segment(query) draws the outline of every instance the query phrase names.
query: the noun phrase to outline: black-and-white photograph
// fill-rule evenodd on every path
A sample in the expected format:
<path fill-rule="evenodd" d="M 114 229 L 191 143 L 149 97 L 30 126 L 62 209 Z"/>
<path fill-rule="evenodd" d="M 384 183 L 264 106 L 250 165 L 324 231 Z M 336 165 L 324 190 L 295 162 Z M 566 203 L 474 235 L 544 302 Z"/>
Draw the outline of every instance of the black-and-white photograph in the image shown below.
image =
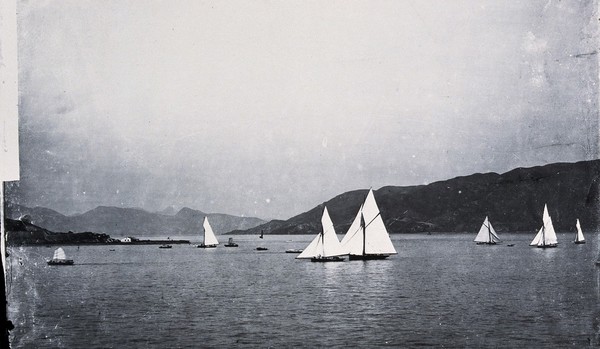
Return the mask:
<path fill-rule="evenodd" d="M 599 64 L 600 12 L 598 0 L 451 0 L 213 1 L 113 0 L 0 0 L 0 189 L 2 280 L 6 305 L 0 313 L 2 348 L 579 348 L 600 346 L 600 163 Z"/>

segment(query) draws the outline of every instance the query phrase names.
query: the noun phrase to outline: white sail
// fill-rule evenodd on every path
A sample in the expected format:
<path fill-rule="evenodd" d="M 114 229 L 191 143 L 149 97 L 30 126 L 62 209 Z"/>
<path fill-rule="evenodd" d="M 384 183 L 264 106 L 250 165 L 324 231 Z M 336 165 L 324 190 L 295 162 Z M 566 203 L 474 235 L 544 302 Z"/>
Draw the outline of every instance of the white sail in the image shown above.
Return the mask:
<path fill-rule="evenodd" d="M 359 251 L 359 254 L 362 250 L 362 235 L 361 218 L 361 214 L 364 204 L 361 206 L 350 227 L 344 236 L 341 241 L 341 247 L 344 252 L 349 253 L 353 251 Z"/>
<path fill-rule="evenodd" d="M 543 233 L 544 227 L 542 226 L 530 244 L 530 246 L 538 246 L 543 240 Z"/>
<path fill-rule="evenodd" d="M 551 218 L 548 212 L 547 205 L 544 206 L 543 221 L 543 225 L 540 229 L 538 233 L 529 245 L 533 246 L 554 246 L 558 243 L 557 238 L 552 222 Z"/>
<path fill-rule="evenodd" d="M 58 260 L 64 260 L 66 259 L 66 255 L 63 249 L 59 247 L 54 252 L 53 259 Z"/>
<path fill-rule="evenodd" d="M 219 243 L 214 233 L 206 216 L 204 219 L 203 225 L 204 231 L 203 244 L 208 246 L 209 245 L 218 245 Z"/>
<path fill-rule="evenodd" d="M 376 203 L 372 189 L 371 189 L 353 222 L 346 234 L 342 240 L 342 250 L 347 254 L 357 255 L 372 254 L 395 254 L 397 253 L 392 243 Z"/>
<path fill-rule="evenodd" d="M 303 251 L 303 252 L 295 258 L 300 259 L 318 257 L 331 257 L 345 255 L 341 249 L 341 246 L 335 231 L 333 223 L 329 215 L 326 207 L 325 206 L 321 221 L 322 225 L 322 232 L 319 233 Z"/>
<path fill-rule="evenodd" d="M 477 235 L 474 240 L 475 242 L 486 243 L 496 243 L 501 241 L 498 236 L 496 232 L 486 216 L 486 217 Z"/>
<path fill-rule="evenodd" d="M 578 242 L 585 241 L 585 238 L 582 232 L 582 230 L 580 224 L 579 219 L 577 219 L 576 224 L 577 232 L 577 236 L 575 241 Z"/>

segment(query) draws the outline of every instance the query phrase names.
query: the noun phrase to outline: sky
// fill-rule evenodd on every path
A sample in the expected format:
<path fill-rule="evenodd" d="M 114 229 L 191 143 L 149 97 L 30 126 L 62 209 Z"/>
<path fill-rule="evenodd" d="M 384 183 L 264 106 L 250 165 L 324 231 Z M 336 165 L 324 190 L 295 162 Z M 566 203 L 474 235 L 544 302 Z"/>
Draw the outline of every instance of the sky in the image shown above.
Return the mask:
<path fill-rule="evenodd" d="M 343 192 L 357 189 L 422 184 L 478 172 L 504 172 L 514 168 L 598 158 L 598 63 L 596 44 L 598 38 L 597 5 L 595 1 L 200 1 L 127 1 L 36 0 L 18 2 L 20 181 L 9 185 L 9 194 L 22 205 L 48 207 L 65 214 L 81 213 L 100 205 L 142 208 L 151 211 L 184 206 L 208 212 L 285 219 L 303 212 Z"/>

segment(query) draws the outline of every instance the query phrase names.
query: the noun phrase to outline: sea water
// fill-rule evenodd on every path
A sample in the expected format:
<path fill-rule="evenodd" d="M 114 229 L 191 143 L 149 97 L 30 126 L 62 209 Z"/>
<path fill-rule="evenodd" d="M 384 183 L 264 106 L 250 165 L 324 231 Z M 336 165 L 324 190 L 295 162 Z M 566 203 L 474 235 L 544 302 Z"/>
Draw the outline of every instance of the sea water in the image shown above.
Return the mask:
<path fill-rule="evenodd" d="M 234 236 L 238 248 L 199 249 L 192 245 L 173 245 L 173 249 L 159 249 L 157 245 L 81 246 L 63 246 L 68 256 L 76 261 L 74 266 L 47 266 L 55 248 L 41 247 L 11 247 L 7 274 L 9 287 L 9 316 L 15 325 L 11 338 L 13 348 L 94 348 L 315 347 L 446 347 L 559 348 L 598 345 L 600 268 L 595 265 L 598 255 L 596 234 L 586 233 L 588 243 L 581 245 L 570 243 L 575 234 L 559 234 L 559 248 L 541 249 L 527 246 L 532 237 L 526 234 L 502 234 L 503 242 L 495 246 L 475 245 L 472 234 L 391 235 L 398 253 L 385 260 L 318 263 L 295 259 L 296 254 L 284 253 L 288 248 L 304 248 L 314 236 Z M 256 246 L 266 246 L 268 251 L 255 251 Z"/>

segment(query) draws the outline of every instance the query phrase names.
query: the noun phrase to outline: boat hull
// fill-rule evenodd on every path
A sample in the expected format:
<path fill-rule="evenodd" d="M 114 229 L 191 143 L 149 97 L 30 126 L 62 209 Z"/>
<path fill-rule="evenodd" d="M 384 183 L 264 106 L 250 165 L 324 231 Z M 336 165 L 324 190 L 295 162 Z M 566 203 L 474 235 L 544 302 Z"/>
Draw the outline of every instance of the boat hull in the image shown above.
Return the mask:
<path fill-rule="evenodd" d="M 257 247 L 256 250 L 259 251 L 264 251 L 269 249 L 265 247 L 264 247 Z"/>
<path fill-rule="evenodd" d="M 389 257 L 389 254 L 372 254 L 358 255 L 354 255 L 350 254 L 349 256 L 349 260 L 380 260 L 385 259 Z"/>
<path fill-rule="evenodd" d="M 344 257 L 334 256 L 330 257 L 315 257 L 311 258 L 311 262 L 340 262 L 344 261 Z"/>
<path fill-rule="evenodd" d="M 574 241 L 575 244 L 584 244 L 587 242 L 585 241 Z"/>
<path fill-rule="evenodd" d="M 56 260 L 54 259 L 47 262 L 48 265 L 73 265 L 74 263 L 74 261 L 72 260 Z"/>
<path fill-rule="evenodd" d="M 224 244 L 225 247 L 238 247 L 238 244 L 232 243 L 234 244 Z"/>
<path fill-rule="evenodd" d="M 557 244 L 551 244 L 547 245 L 539 245 L 535 247 L 542 248 L 556 248 L 557 246 Z"/>
<path fill-rule="evenodd" d="M 197 245 L 198 248 L 215 248 L 218 246 L 216 245 L 208 245 L 200 244 L 202 245 Z"/>
<path fill-rule="evenodd" d="M 301 249 L 289 249 L 284 252 L 286 253 L 298 253 L 298 254 L 303 252 L 303 250 Z"/>
<path fill-rule="evenodd" d="M 495 245 L 498 243 L 494 242 L 476 242 L 477 245 Z"/>

